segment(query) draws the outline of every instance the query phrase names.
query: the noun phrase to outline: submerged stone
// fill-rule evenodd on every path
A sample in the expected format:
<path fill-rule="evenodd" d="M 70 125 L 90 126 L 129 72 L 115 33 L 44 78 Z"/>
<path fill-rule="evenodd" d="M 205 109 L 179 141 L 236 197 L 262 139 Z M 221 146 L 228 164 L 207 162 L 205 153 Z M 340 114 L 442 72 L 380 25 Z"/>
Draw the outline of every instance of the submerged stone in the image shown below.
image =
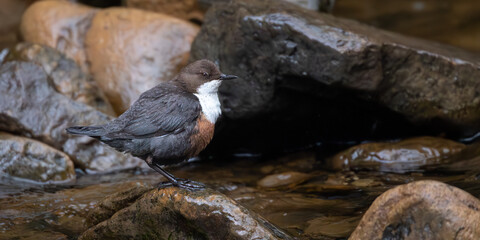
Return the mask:
<path fill-rule="evenodd" d="M 307 174 L 299 172 L 284 172 L 282 173 L 269 175 L 259 180 L 257 184 L 261 187 L 268 188 L 284 187 L 297 185 L 313 177 L 309 174 Z"/>
<path fill-rule="evenodd" d="M 353 130 L 366 129 L 358 134 L 363 139 L 382 127 L 392 133 L 388 138 L 397 138 L 405 134 L 418 135 L 418 131 L 445 132 L 452 136 L 468 136 L 480 130 L 480 81 L 480 56 L 453 47 L 387 32 L 357 22 L 307 10 L 283 1 L 263 1 L 245 0 L 241 1 L 230 1 L 213 5 L 206 14 L 205 21 L 192 46 L 191 60 L 206 58 L 218 63 L 222 71 L 237 75 L 241 79 L 221 84 L 220 93 L 223 113 L 230 121 L 224 132 L 217 135 L 219 149 L 226 148 L 233 143 L 251 148 L 265 143 L 275 143 L 278 149 L 290 139 L 300 142 L 314 134 L 304 146 L 332 135 L 333 139 L 343 134 L 351 137 Z M 254 144 L 246 146 L 247 139 L 261 139 Z M 271 129 L 268 139 L 255 132 L 264 133 Z M 370 119 L 373 113 L 379 119 Z M 405 122 L 423 127 L 417 128 Z M 292 137 L 286 134 L 292 132 Z"/>
<path fill-rule="evenodd" d="M 392 172 L 400 172 L 417 171 L 422 169 L 427 166 L 445 164 L 449 163 L 452 159 L 450 157 L 465 149 L 466 145 L 445 139 L 430 137 L 418 137 L 391 143 L 367 143 L 356 146 L 339 153 L 327 161 L 331 169 L 338 170 L 354 169 L 357 170 L 362 169 Z"/>
<path fill-rule="evenodd" d="M 149 191 L 132 203 L 126 201 L 123 209 L 118 211 L 108 219 L 99 223 L 82 234 L 79 239 L 83 240 L 92 239 L 280 239 L 289 239 L 289 237 L 263 220 L 257 217 L 234 201 L 222 194 L 211 190 L 192 191 L 171 187 L 163 189 Z M 110 205 L 110 203 L 103 203 L 100 205 Z M 101 207 L 97 207 L 97 210 L 103 211 Z M 129 193 L 123 196 L 128 197 Z"/>
<path fill-rule="evenodd" d="M 16 178 L 24 179 L 42 183 L 63 183 L 75 180 L 75 173 L 73 163 L 66 154 L 43 143 L 27 138 L 15 136 L 4 132 L 0 132 L 0 173 Z"/>
<path fill-rule="evenodd" d="M 396 187 L 380 195 L 373 203 L 362 218 L 359 224 L 349 239 L 353 240 L 360 239 L 480 239 L 480 200 L 458 188 L 442 183 L 435 181 L 419 181 Z"/>
<path fill-rule="evenodd" d="M 118 152 L 94 139 L 83 136 L 77 136 L 66 134 L 65 128 L 77 125 L 96 125 L 105 123 L 112 118 L 88 106 L 73 100 L 55 91 L 42 68 L 38 65 L 32 63 L 11 61 L 0 65 L 0 91 L 0 130 L 11 132 L 34 138 L 63 151 L 69 155 L 77 166 L 92 172 L 106 172 L 135 167 L 143 163 L 140 159 Z"/>
<path fill-rule="evenodd" d="M 114 116 L 115 113 L 102 91 L 98 87 L 91 77 L 84 73 L 82 71 L 74 61 L 68 58 L 63 54 L 47 46 L 29 43 L 20 43 L 11 49 L 6 57 L 5 61 L 10 61 L 14 60 L 19 61 L 29 61 L 40 65 L 52 81 L 56 90 L 76 101 L 81 102 L 96 108 L 106 114 Z"/>

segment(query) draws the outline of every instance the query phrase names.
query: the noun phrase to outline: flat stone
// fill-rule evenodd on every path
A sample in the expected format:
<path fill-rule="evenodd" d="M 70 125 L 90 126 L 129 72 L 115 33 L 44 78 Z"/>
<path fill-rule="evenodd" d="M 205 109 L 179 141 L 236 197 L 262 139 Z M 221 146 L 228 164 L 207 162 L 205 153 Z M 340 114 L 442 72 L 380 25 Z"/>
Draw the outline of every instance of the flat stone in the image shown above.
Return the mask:
<path fill-rule="evenodd" d="M 372 135 L 372 131 L 388 124 L 384 129 L 393 132 L 387 138 L 404 137 L 404 134 L 418 135 L 418 131 L 444 132 L 453 137 L 468 136 L 480 130 L 480 84 L 476 79 L 480 79 L 480 56 L 446 45 L 408 37 L 380 30 L 357 22 L 307 10 L 283 1 L 260 1 L 246 0 L 219 3 L 212 6 L 207 13 L 200 32 L 192 46 L 191 61 L 206 58 L 218 63 L 222 71 L 239 76 L 238 80 L 224 83 L 220 88 L 220 98 L 224 115 L 230 121 L 224 132 L 217 135 L 218 149 L 228 148 L 231 143 L 242 143 L 245 148 L 254 148 L 264 143 L 284 144 L 289 139 L 313 139 L 307 145 L 330 134 L 337 138 L 343 134 L 351 137 L 354 130 L 361 129 L 359 140 Z M 246 146 L 247 140 L 260 139 L 254 144 Z M 372 122 L 365 127 L 362 117 Z M 369 119 L 373 115 L 379 115 L 379 119 Z M 396 120 L 406 125 L 397 125 Z M 262 135 L 271 136 L 261 139 Z"/>
<path fill-rule="evenodd" d="M 328 165 L 334 170 L 343 170 L 352 169 L 356 170 L 363 169 L 379 171 L 397 172 L 401 173 L 411 171 L 417 171 L 427 166 L 447 164 L 454 160 L 452 157 L 466 148 L 464 144 L 445 139 L 432 137 L 418 137 L 390 143 L 381 142 L 375 143 L 367 143 L 355 146 L 339 153 L 328 160 Z"/>
<path fill-rule="evenodd" d="M 56 90 L 60 93 L 67 96 L 76 101 L 92 106 L 106 114 L 115 116 L 113 109 L 103 93 L 98 87 L 95 81 L 81 70 L 75 62 L 56 50 L 47 46 L 29 43 L 18 43 L 15 47 L 11 48 L 5 60 L 6 61 L 10 61 L 14 60 L 19 61 L 26 61 L 33 62 L 42 66 L 43 69 L 53 82 Z"/>
<path fill-rule="evenodd" d="M 99 223 L 82 234 L 79 239 L 84 240 L 93 239 L 187 239 L 289 239 L 288 235 L 284 234 L 279 230 L 267 225 L 265 221 L 258 218 L 242 206 L 224 195 L 211 190 L 203 190 L 193 192 L 177 188 L 169 188 L 152 190 L 146 193 L 131 204 L 125 204 L 124 208 L 118 211 L 108 219 Z M 127 198 L 130 194 L 123 194 Z"/>
<path fill-rule="evenodd" d="M 84 40 L 86 32 L 89 28 L 91 21 L 97 10 L 93 8 L 67 1 L 56 1 L 49 0 L 45 1 L 39 1 L 31 5 L 25 12 L 22 18 L 20 29 L 24 40 L 28 42 L 46 45 L 56 49 L 63 53 L 70 58 L 74 59 L 80 66 L 84 72 L 88 73 L 88 67 L 87 58 L 84 50 L 85 46 Z"/>
<path fill-rule="evenodd" d="M 29 180 L 42 183 L 61 183 L 70 182 L 75 180 L 75 173 L 73 163 L 66 154 L 40 142 L 27 138 L 15 136 L 4 132 L 0 132 L 0 173 L 16 178 Z"/>
<path fill-rule="evenodd" d="M 362 218 L 359 224 L 349 239 L 458 239 L 480 239 L 480 200 L 467 193 L 460 189 L 440 182 L 427 180 L 415 182 L 399 186 L 387 191 L 378 197 L 373 203 Z"/>
<path fill-rule="evenodd" d="M 180 69 L 187 64 L 191 44 L 199 29 L 198 27 L 188 22 L 165 15 L 136 9 L 118 8 L 111 8 L 98 12 L 93 19 L 91 26 L 86 36 L 85 42 L 87 46 L 87 52 L 91 73 L 114 107 L 116 112 L 120 114 L 127 109 L 139 97 L 141 93 L 153 87 L 163 81 L 171 80 Z"/>
<path fill-rule="evenodd" d="M 39 140 L 68 154 L 77 166 L 91 172 L 106 172 L 135 167 L 143 164 L 141 160 L 116 151 L 94 139 L 83 136 L 68 135 L 65 130 L 69 126 L 102 124 L 112 119 L 112 118 L 88 106 L 73 100 L 55 91 L 42 67 L 33 63 L 12 61 L 0 65 L 0 121 L 0 130 L 11 132 Z"/>

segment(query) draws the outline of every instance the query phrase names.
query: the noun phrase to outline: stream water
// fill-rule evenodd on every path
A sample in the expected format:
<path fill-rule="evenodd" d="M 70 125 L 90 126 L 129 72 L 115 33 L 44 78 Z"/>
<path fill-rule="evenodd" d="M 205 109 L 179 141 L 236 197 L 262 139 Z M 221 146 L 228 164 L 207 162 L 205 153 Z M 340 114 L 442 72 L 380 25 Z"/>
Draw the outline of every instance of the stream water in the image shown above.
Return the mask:
<path fill-rule="evenodd" d="M 206 160 L 194 162 L 170 168 L 175 176 L 199 181 L 214 189 L 227 195 L 290 234 L 301 239 L 340 239 L 347 238 L 357 225 L 362 215 L 378 195 L 397 185 L 419 180 L 430 179 L 438 180 L 462 188 L 476 197 L 480 196 L 479 175 L 474 173 L 465 174 L 427 173 L 412 173 L 400 174 L 360 171 L 331 172 L 323 170 L 321 161 L 315 160 L 314 154 L 308 152 L 271 160 L 241 159 L 225 161 Z M 161 180 L 159 175 L 147 169 L 138 169 L 102 175 L 80 175 L 74 184 L 52 186 L 48 185 L 38 185 L 2 178 L 0 185 L 0 239 L 74 239 L 85 230 L 84 224 L 86 215 L 102 198 L 116 192 L 141 184 L 155 184 Z"/>

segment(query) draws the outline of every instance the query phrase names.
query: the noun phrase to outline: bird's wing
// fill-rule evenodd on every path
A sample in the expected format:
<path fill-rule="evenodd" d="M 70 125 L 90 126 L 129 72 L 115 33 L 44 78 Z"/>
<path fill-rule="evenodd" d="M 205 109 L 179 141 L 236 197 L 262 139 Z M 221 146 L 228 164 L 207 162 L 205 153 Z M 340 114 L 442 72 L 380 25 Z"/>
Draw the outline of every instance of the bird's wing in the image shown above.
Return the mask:
<path fill-rule="evenodd" d="M 186 92 L 175 86 L 164 83 L 143 93 L 137 101 L 123 114 L 106 126 L 108 133 L 104 136 L 108 139 L 123 139 L 146 138 L 181 132 L 185 127 L 193 125 L 201 112 L 201 107 L 197 98 L 192 94 Z"/>

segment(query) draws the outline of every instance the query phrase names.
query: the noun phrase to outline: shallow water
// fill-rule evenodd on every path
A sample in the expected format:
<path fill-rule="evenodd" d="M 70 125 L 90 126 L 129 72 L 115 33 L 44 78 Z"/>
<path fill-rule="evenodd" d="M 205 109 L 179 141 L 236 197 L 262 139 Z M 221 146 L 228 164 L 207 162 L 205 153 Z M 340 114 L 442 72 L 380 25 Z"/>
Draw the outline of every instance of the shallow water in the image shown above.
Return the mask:
<path fill-rule="evenodd" d="M 294 236 L 304 239 L 340 239 L 348 237 L 354 229 L 363 214 L 377 196 L 394 186 L 418 180 L 433 179 L 448 183 L 461 188 L 477 197 L 480 196 L 479 175 L 475 173 L 454 175 L 433 173 L 420 173 L 398 174 L 361 171 L 328 172 L 324 170 L 320 161 L 316 161 L 313 153 L 302 153 L 283 158 L 264 161 L 249 159 L 240 159 L 221 162 L 210 160 L 189 163 L 169 169 L 176 177 L 187 178 L 202 182 L 234 199 L 249 209 L 258 213 L 270 222 Z M 43 186 L 20 182 L 5 178 L 0 179 L 0 239 L 74 239 L 85 230 L 84 224 L 86 215 L 104 196 L 141 184 L 154 184 L 162 179 L 159 175 L 147 169 L 139 169 L 103 175 L 87 175 L 79 176 L 75 184 L 56 186 Z M 265 186 L 267 179 L 271 185 Z"/>

